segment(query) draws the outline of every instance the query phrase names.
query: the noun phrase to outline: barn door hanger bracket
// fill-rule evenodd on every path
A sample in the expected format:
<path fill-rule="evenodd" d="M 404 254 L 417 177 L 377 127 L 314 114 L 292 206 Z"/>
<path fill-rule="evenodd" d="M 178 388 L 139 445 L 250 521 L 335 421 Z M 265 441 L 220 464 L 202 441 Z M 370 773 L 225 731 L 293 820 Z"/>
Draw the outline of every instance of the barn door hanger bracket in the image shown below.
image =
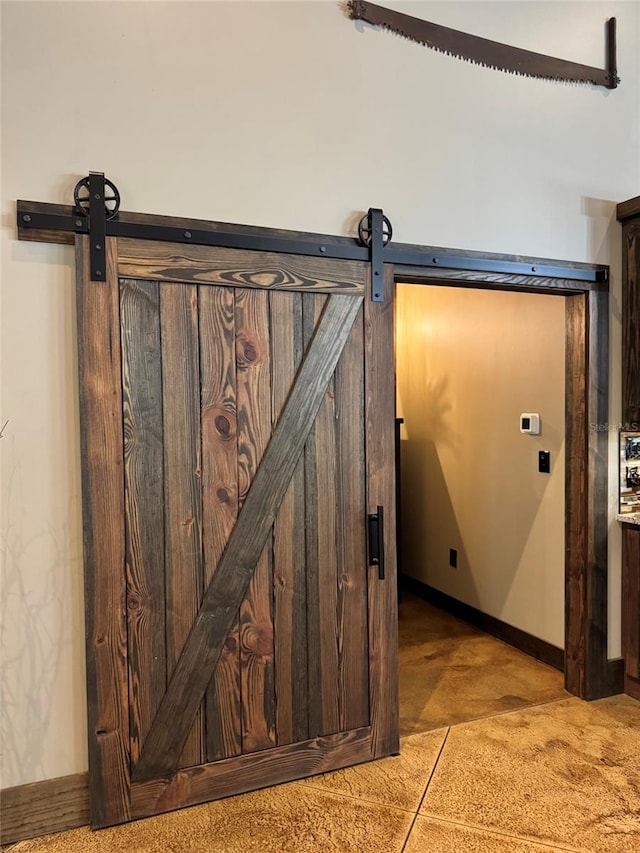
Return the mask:
<path fill-rule="evenodd" d="M 75 212 L 79 218 L 76 224 L 81 227 L 84 223 L 82 217 L 87 219 L 90 245 L 90 269 L 92 281 L 106 281 L 106 242 L 107 220 L 115 218 L 119 210 L 120 200 L 119 192 L 114 184 L 104 176 L 103 172 L 90 172 L 90 174 L 77 183 L 74 192 Z"/>
<path fill-rule="evenodd" d="M 390 241 L 392 236 L 392 225 L 381 209 L 370 208 L 366 215 L 362 217 L 358 227 L 358 234 L 361 244 L 369 248 L 371 269 L 371 297 L 374 302 L 384 302 L 384 271 L 383 250 Z"/>

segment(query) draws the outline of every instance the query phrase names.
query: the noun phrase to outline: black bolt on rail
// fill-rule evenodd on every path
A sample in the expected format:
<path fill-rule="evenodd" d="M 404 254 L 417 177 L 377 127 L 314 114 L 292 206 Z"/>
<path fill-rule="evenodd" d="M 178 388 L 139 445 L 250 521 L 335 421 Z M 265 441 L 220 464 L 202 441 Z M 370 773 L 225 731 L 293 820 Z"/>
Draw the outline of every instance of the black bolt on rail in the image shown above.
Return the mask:
<path fill-rule="evenodd" d="M 368 212 L 360 221 L 358 231 L 360 242 L 369 248 L 371 268 L 371 287 L 372 301 L 380 302 L 384 300 L 383 248 L 390 242 L 392 235 L 392 225 L 381 209 L 370 208 Z"/>

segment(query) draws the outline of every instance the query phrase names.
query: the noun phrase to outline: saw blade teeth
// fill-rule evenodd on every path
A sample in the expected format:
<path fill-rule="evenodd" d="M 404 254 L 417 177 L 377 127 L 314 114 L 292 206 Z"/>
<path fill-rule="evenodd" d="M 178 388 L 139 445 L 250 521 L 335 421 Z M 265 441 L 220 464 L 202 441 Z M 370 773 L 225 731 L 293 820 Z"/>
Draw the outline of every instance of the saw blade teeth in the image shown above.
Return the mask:
<path fill-rule="evenodd" d="M 574 76 L 578 72 L 571 73 L 571 67 L 565 76 L 551 72 L 547 73 L 531 70 L 522 70 L 513 68 L 508 65 L 496 64 L 474 56 L 463 55 L 455 50 L 424 39 L 418 35 L 405 31 L 398 23 L 392 23 L 382 20 L 370 20 L 371 15 L 368 11 L 369 4 L 364 0 L 347 0 L 346 7 L 350 17 L 355 20 L 360 20 L 377 29 L 383 30 L 448 56 L 485 68 L 517 76 L 550 80 L 577 85 L 584 84 L 597 86 L 604 85 L 599 79 L 582 76 Z M 584 69 L 598 74 L 598 69 L 588 69 Z M 465 34 L 452 31 L 457 36 L 465 36 Z M 583 66 L 575 66 L 580 68 L 584 75 Z M 620 83 L 620 79 L 616 77 L 616 82 Z M 378 12 L 385 11 L 379 7 Z M 565 62 L 568 67 L 572 63 Z"/>

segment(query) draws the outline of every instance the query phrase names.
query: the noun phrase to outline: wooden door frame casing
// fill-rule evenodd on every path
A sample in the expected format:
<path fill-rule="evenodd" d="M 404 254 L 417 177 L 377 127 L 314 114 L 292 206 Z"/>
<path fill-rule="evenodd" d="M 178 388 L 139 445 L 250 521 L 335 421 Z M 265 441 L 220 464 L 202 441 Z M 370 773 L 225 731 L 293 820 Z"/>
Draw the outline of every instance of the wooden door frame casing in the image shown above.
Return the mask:
<path fill-rule="evenodd" d="M 394 276 L 395 283 L 451 286 L 564 296 L 566 300 L 565 417 L 565 685 L 568 692 L 588 701 L 621 692 L 621 668 L 619 660 L 609 661 L 607 655 L 608 615 L 608 441 L 606 429 L 609 400 L 609 296 L 607 284 L 534 276 L 482 273 L 472 271 L 419 269 L 414 267 L 395 267 Z"/>
<path fill-rule="evenodd" d="M 618 204 L 617 217 L 622 226 L 622 373 L 622 422 L 627 429 L 639 429 L 640 419 L 640 195 Z M 640 527 L 623 521 L 622 526 L 622 653 L 624 660 L 624 691 L 635 698 L 640 699 Z"/>

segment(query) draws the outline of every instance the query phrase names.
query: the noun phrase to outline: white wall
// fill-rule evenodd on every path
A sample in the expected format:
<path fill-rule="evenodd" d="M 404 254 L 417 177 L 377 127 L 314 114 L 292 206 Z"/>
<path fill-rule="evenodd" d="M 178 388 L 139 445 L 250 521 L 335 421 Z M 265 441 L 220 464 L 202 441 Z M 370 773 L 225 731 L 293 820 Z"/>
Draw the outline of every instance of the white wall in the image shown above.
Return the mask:
<path fill-rule="evenodd" d="M 402 556 L 403 572 L 459 600 L 558 647 L 564 648 L 565 366 L 565 297 L 434 286 L 399 285 L 396 290 L 396 363 L 398 414 L 406 420 L 402 428 Z M 541 414 L 541 435 L 522 435 L 518 421 L 523 411 Z M 538 452 L 543 449 L 551 453 L 551 474 L 538 473 Z M 449 548 L 458 551 L 457 568 L 449 567 Z"/>
<path fill-rule="evenodd" d="M 72 250 L 15 241 L 15 199 L 69 203 L 74 183 L 91 170 L 102 170 L 120 187 L 124 209 L 339 234 L 350 233 L 368 206 L 383 206 L 399 241 L 612 263 L 614 356 L 611 376 L 619 376 L 620 249 L 613 204 L 640 193 L 640 15 L 637 3 L 403 3 L 400 8 L 450 26 L 590 64 L 603 60 L 603 20 L 613 13 L 618 17 L 620 89 L 611 91 L 520 78 L 473 66 L 347 20 L 338 3 L 98 2 L 2 2 L 2 422 L 10 420 L 2 439 L 3 653 L 5 676 L 3 787 L 74 772 L 86 767 L 85 737 L 80 505 Z M 619 590 L 618 531 L 612 522 L 612 590 Z M 619 651 L 619 601 L 612 608 L 612 653 Z M 619 420 L 619 390 L 615 390 L 610 420 Z"/>

